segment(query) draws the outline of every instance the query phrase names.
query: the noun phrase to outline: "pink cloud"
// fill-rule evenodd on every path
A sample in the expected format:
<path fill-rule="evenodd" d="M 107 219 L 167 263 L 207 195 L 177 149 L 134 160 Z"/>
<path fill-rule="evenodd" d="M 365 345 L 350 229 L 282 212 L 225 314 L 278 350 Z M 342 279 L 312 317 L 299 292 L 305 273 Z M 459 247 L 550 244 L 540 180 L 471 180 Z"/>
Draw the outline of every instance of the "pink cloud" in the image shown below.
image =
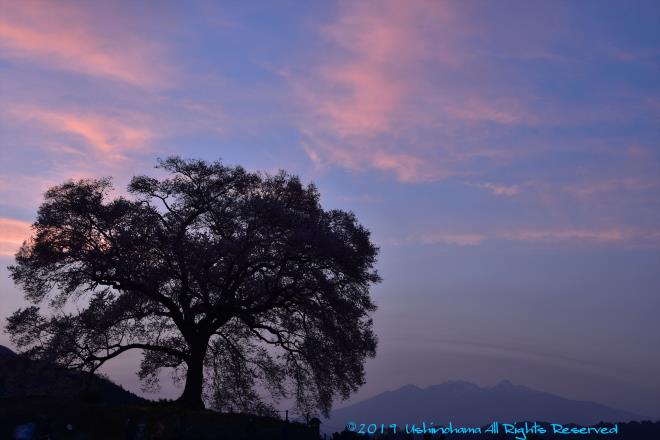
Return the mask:
<path fill-rule="evenodd" d="M 98 114 L 80 113 L 46 110 L 35 108 L 20 108 L 12 111 L 14 115 L 24 119 L 33 120 L 57 132 L 73 135 L 82 140 L 92 151 L 96 155 L 104 160 L 111 161 L 121 160 L 125 158 L 125 153 L 129 151 L 144 151 L 154 135 L 150 129 L 127 122 L 121 118 L 106 116 Z M 61 145 L 56 148 L 65 153 L 75 153 L 79 151 L 67 145 Z"/>
<path fill-rule="evenodd" d="M 541 246 L 548 245 L 572 244 L 579 243 L 583 245 L 598 245 L 644 247 L 655 247 L 660 245 L 660 230 L 648 230 L 617 228 L 590 229 L 586 228 L 566 228 L 546 229 L 541 228 L 537 229 L 528 229 L 500 232 L 470 232 L 452 233 L 442 232 L 436 233 L 432 232 L 413 235 L 403 238 L 390 238 L 382 241 L 385 245 L 408 245 L 412 244 L 435 245 L 477 246 L 493 240 L 502 240 L 514 242 L 524 242 Z"/>
<path fill-rule="evenodd" d="M 373 144 L 375 137 L 393 132 L 400 123 L 396 119 L 407 94 L 412 93 L 409 75 L 414 75 L 414 64 L 429 53 L 428 41 L 420 37 L 420 24 L 436 19 L 439 24 L 448 19 L 448 8 L 438 3 L 426 2 L 412 2 L 405 4 L 384 1 L 377 9 L 365 3 L 353 3 L 345 4 L 337 21 L 320 29 L 321 34 L 338 50 L 318 67 L 320 81 L 299 77 L 292 78 L 297 91 L 314 116 L 312 122 L 304 126 L 308 139 L 304 150 L 317 167 L 324 163 L 336 164 L 354 170 L 369 168 L 392 172 L 402 181 L 421 181 L 423 159 L 416 154 Z"/>
<path fill-rule="evenodd" d="M 391 245 L 408 245 L 412 244 L 435 245 L 441 244 L 442 245 L 467 246 L 476 246 L 482 243 L 489 238 L 487 235 L 476 233 L 428 233 L 424 234 L 419 234 L 400 239 L 392 238 L 383 241 L 384 244 Z"/>
<path fill-rule="evenodd" d="M 644 179 L 633 177 L 625 178 L 601 180 L 586 182 L 578 182 L 564 187 L 564 190 L 572 196 L 579 199 L 587 198 L 597 194 L 621 190 L 632 191 L 636 191 L 648 189 L 656 187 L 660 185 L 660 181 L 656 180 Z"/>
<path fill-rule="evenodd" d="M 480 244 L 488 238 L 484 234 L 469 233 L 466 234 L 450 234 L 442 236 L 435 238 L 432 236 L 426 238 L 426 242 L 434 242 L 435 240 L 439 240 L 439 242 L 456 245 L 463 246 L 475 246 Z"/>
<path fill-rule="evenodd" d="M 382 170 L 391 170 L 395 172 L 399 180 L 403 182 L 414 182 L 424 180 L 424 163 L 421 158 L 411 155 L 386 153 L 388 152 L 377 151 L 372 158 L 375 167 Z"/>
<path fill-rule="evenodd" d="M 531 124 L 536 122 L 536 118 L 526 112 L 517 101 L 510 99 L 495 98 L 487 99 L 479 97 L 460 96 L 454 97 L 454 102 L 449 102 L 441 107 L 447 115 L 453 119 L 466 122 L 489 122 L 504 125 Z"/>
<path fill-rule="evenodd" d="M 373 4 L 361 3 L 346 4 L 338 20 L 330 25 L 321 28 L 321 33 L 344 54 L 320 67 L 321 75 L 329 89 L 327 94 L 310 97 L 317 112 L 326 117 L 329 125 L 341 135 L 351 134 L 371 136 L 391 130 L 393 119 L 406 95 L 412 91 L 410 77 L 416 75 L 417 63 L 422 59 L 435 57 L 452 64 L 458 64 L 456 55 L 451 51 L 442 50 L 442 43 L 432 42 L 424 34 L 424 28 L 431 24 L 438 25 L 449 24 L 452 14 L 448 5 L 436 2 L 414 1 L 403 4 L 395 1 L 385 1 L 375 9 Z"/>
<path fill-rule="evenodd" d="M 332 164 L 355 170 L 375 169 L 390 173 L 402 182 L 421 182 L 437 180 L 467 173 L 463 166 L 479 154 L 456 146 L 452 138 L 457 131 L 468 131 L 473 135 L 472 127 L 487 124 L 506 126 L 538 123 L 525 104 L 485 82 L 476 87 L 474 81 L 463 85 L 462 70 L 472 75 L 486 70 L 483 65 L 477 65 L 466 45 L 467 38 L 479 32 L 463 11 L 459 11 L 456 4 L 446 2 L 416 1 L 407 2 L 385 1 L 378 4 L 360 2 L 344 4 L 335 22 L 320 27 L 320 33 L 329 44 L 329 49 L 312 71 L 288 76 L 305 107 L 303 131 L 307 135 L 304 150 L 317 168 L 322 164 Z M 422 136 L 421 132 L 442 133 L 437 138 Z"/>
<path fill-rule="evenodd" d="M 161 87 L 170 82 L 171 71 L 162 58 L 162 48 L 158 45 L 140 38 L 119 24 L 113 31 L 105 32 L 97 25 L 110 22 L 107 15 L 111 10 L 95 11 L 90 7 L 86 9 L 72 4 L 53 1 L 46 2 L 36 1 L 2 1 L 2 14 L 0 14 L 0 54 L 18 59 L 25 59 L 50 67 L 102 78 L 111 79 L 134 85 L 145 87 Z M 114 22 L 122 23 L 121 19 Z M 102 14 L 105 20 L 100 20 Z"/>
<path fill-rule="evenodd" d="M 655 155 L 654 150 L 644 147 L 637 145 L 629 145 L 625 150 L 626 154 L 629 158 L 636 159 L 645 160 L 652 159 Z"/>
<path fill-rule="evenodd" d="M 7 175 L 0 176 L 0 198 L 5 206 L 12 207 L 36 207 L 41 202 L 43 193 L 51 186 L 55 185 L 69 178 L 69 176 L 62 176 L 59 181 L 39 175 L 40 176 L 32 176 L 21 173 L 21 174 L 11 176 Z"/>
<path fill-rule="evenodd" d="M 571 243 L 578 242 L 598 244 L 658 244 L 657 242 L 660 237 L 660 231 L 612 228 L 596 229 L 582 229 L 567 228 L 563 229 L 536 229 L 522 230 L 497 234 L 497 238 L 515 241 L 531 242 L 538 243 Z"/>
<path fill-rule="evenodd" d="M 29 237 L 31 224 L 23 221 L 5 217 L 0 217 L 0 256 L 13 256 L 17 251 L 23 242 L 25 240 Z"/>
<path fill-rule="evenodd" d="M 330 128 L 341 136 L 352 135 L 375 135 L 388 131 L 391 125 L 391 119 L 404 91 L 404 84 L 397 83 L 387 78 L 385 74 L 375 66 L 365 65 L 349 65 L 326 71 L 323 76 L 328 81 L 344 88 L 344 93 L 340 92 L 338 98 L 320 100 L 316 106 L 316 111 L 325 117 Z"/>

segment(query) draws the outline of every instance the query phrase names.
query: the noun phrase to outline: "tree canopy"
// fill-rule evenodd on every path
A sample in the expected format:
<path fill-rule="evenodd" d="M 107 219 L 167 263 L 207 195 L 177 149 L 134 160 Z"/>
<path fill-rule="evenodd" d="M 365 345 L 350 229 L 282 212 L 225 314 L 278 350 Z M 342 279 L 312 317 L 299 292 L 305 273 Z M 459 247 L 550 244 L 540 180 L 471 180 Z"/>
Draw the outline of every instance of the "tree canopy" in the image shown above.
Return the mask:
<path fill-rule="evenodd" d="M 218 408 L 267 413 L 280 398 L 294 398 L 299 411 L 328 413 L 336 397 L 346 398 L 364 383 L 364 362 L 375 355 L 376 342 L 371 315 L 375 308 L 368 289 L 380 279 L 375 267 L 378 250 L 371 242 L 369 230 L 360 225 L 352 212 L 322 209 L 318 190 L 313 184 L 303 185 L 298 177 L 282 172 L 275 175 L 249 172 L 240 167 L 172 157 L 159 161 L 162 177 L 134 176 L 125 196 L 113 197 L 110 178 L 70 181 L 47 190 L 31 235 L 16 254 L 16 263 L 8 268 L 14 281 L 32 304 L 11 314 L 6 328 L 14 342 L 26 355 L 93 372 L 107 361 L 131 349 L 143 350 L 139 375 L 146 386 L 157 386 L 159 370 L 171 367 L 176 380 L 186 381 L 179 403 L 200 408 L 205 400 Z"/>

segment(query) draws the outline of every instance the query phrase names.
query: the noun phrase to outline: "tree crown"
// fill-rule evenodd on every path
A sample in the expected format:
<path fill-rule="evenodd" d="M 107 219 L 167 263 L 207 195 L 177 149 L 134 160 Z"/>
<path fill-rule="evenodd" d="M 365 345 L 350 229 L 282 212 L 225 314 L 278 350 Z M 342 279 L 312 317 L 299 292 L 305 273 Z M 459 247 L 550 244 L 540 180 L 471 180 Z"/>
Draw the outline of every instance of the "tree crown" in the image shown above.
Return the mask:
<path fill-rule="evenodd" d="M 9 272 L 33 305 L 15 312 L 9 319 L 7 328 L 15 343 L 30 355 L 93 371 L 126 350 L 141 349 L 144 354 L 139 374 L 147 385 L 155 386 L 160 368 L 174 368 L 176 378 L 186 378 L 183 400 L 200 399 L 203 381 L 205 395 L 216 407 L 260 411 L 268 410 L 261 391 L 268 390 L 273 398 L 294 397 L 301 411 L 316 408 L 327 414 L 335 397 L 346 397 L 364 383 L 364 361 L 375 354 L 376 342 L 370 315 L 375 309 L 368 288 L 381 279 L 374 268 L 378 250 L 371 242 L 369 233 L 351 212 L 322 209 L 317 189 L 284 172 L 273 175 L 248 172 L 242 168 L 173 157 L 160 161 L 158 166 L 169 175 L 162 179 L 140 175 L 132 179 L 126 196 L 111 198 L 111 179 L 88 179 L 67 182 L 48 190 L 33 227 L 33 236 L 21 247 Z M 75 312 L 65 305 L 77 300 Z M 41 312 L 44 305 L 50 309 L 48 315 Z"/>

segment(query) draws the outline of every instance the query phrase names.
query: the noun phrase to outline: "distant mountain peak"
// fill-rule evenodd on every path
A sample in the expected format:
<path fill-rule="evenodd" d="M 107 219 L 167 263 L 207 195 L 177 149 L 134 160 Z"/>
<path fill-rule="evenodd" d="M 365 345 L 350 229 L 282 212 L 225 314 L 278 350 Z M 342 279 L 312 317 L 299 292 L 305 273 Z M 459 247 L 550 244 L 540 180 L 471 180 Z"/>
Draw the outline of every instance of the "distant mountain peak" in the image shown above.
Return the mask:
<path fill-rule="evenodd" d="M 514 385 L 510 380 L 503 380 L 492 387 L 481 387 L 469 382 L 457 380 L 427 387 L 423 389 L 411 384 L 392 391 L 385 392 L 358 403 L 333 411 L 331 419 L 344 423 L 349 420 L 386 420 L 396 423 L 417 423 L 421 420 L 432 420 L 439 424 L 451 421 L 455 423 L 483 425 L 493 420 L 508 421 L 512 422 L 520 420 L 537 421 L 551 421 L 555 423 L 569 423 L 594 424 L 601 421 L 622 422 L 642 419 L 639 415 L 591 402 L 566 399 L 556 395 L 531 389 L 521 385 Z"/>
<path fill-rule="evenodd" d="M 478 389 L 480 388 L 473 383 L 461 380 L 452 380 L 439 384 L 430 386 L 424 389 L 424 391 L 433 393 L 434 392 L 445 392 L 468 391 Z"/>
<path fill-rule="evenodd" d="M 513 388 L 515 387 L 514 384 L 507 379 L 503 379 L 505 380 L 501 380 L 498 384 L 496 384 L 494 388 L 500 388 L 498 389 L 509 388 Z"/>

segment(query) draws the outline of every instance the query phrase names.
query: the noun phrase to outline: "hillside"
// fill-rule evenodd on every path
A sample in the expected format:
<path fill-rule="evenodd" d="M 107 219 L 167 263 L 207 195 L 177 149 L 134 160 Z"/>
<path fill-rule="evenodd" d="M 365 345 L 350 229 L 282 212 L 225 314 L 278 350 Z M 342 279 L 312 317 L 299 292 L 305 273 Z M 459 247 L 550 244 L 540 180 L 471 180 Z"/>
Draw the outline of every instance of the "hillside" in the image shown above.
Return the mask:
<path fill-rule="evenodd" d="M 18 355 L 8 348 L 0 345 L 0 398 L 11 397 L 44 396 L 63 398 L 73 398 L 79 396 L 82 386 L 81 373 L 58 366 L 43 362 L 34 361 Z M 96 376 L 91 388 L 95 393 L 100 402 L 115 404 L 129 404 L 146 403 L 146 400 L 124 389 L 105 378 Z"/>
<path fill-rule="evenodd" d="M 143 424 L 148 436 L 153 435 L 156 430 L 161 429 L 164 437 L 197 440 L 214 440 L 220 438 L 227 440 L 268 440 L 284 438 L 292 440 L 318 440 L 317 430 L 299 423 L 288 423 L 278 419 L 244 414 L 222 414 L 211 410 L 189 411 L 169 404 L 150 402 L 135 395 L 106 379 L 97 376 L 93 387 L 99 397 L 92 403 L 84 403 L 79 398 L 81 379 L 77 372 L 42 362 L 36 362 L 16 354 L 7 347 L 0 346 L 0 438 L 11 438 L 16 426 L 27 423 L 34 423 L 40 436 L 49 432 L 57 438 L 73 438 L 64 430 L 67 424 L 74 426 L 74 432 L 95 440 L 113 440 L 125 438 L 127 421 L 131 418 L 134 429 Z"/>
<path fill-rule="evenodd" d="M 242 414 L 223 414 L 208 410 L 193 411 L 163 404 L 152 403 L 133 405 L 115 405 L 82 403 L 76 400 L 47 397 L 0 398 L 0 439 L 11 438 L 11 434 L 17 425 L 31 422 L 35 424 L 39 435 L 49 433 L 55 438 L 84 438 L 90 440 L 114 440 L 126 438 L 127 426 L 131 426 L 136 430 L 140 425 L 144 426 L 145 438 L 152 438 L 190 440 L 277 440 L 281 439 L 294 440 L 319 440 L 319 436 L 314 429 L 299 423 L 288 423 L 279 419 Z M 74 436 L 66 432 L 66 424 L 72 424 Z"/>

